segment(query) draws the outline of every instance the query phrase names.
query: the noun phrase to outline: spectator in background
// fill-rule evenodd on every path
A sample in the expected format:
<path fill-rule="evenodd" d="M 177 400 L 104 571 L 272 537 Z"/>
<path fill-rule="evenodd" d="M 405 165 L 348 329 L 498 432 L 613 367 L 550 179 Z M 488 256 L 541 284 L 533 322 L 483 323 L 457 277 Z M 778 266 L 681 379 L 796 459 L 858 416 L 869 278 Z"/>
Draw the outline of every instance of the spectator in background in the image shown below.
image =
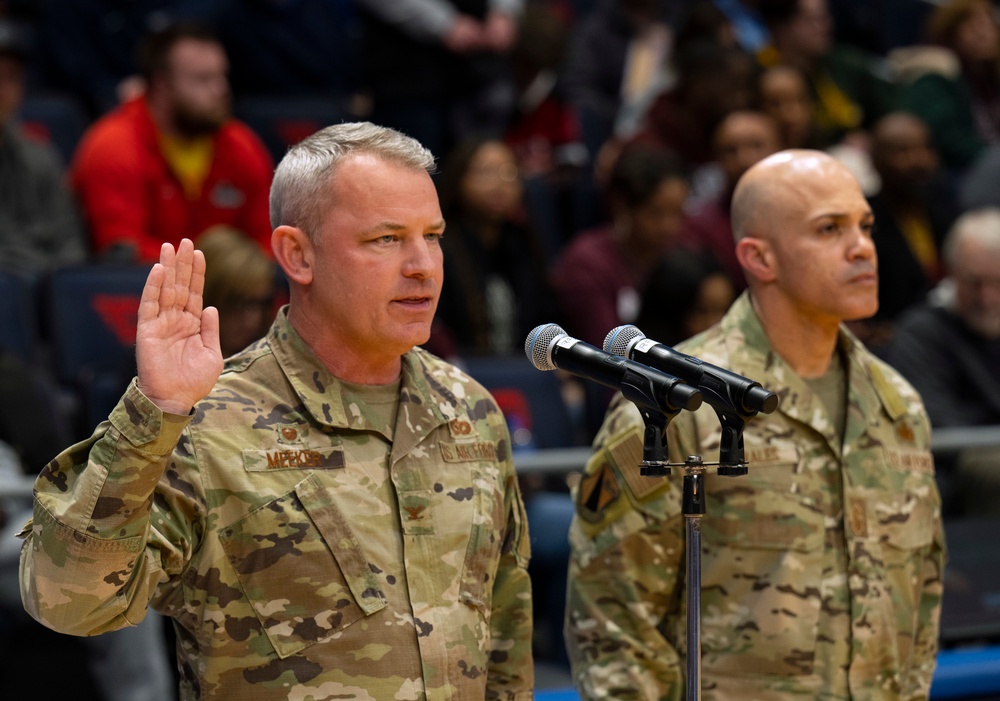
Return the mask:
<path fill-rule="evenodd" d="M 910 310 L 899 319 L 894 337 L 887 351 L 887 359 L 920 391 L 933 426 L 1000 425 L 1000 209 L 992 208 L 965 213 L 955 223 L 944 242 L 943 253 L 947 276 L 945 282 L 931 300 Z"/>
<path fill-rule="evenodd" d="M 640 39 L 634 42 L 630 48 L 624 86 L 626 99 L 616 119 L 615 138 L 627 140 L 646 125 L 644 121 L 653 103 L 676 87 L 682 70 L 690 70 L 690 66 L 679 67 L 677 63 L 690 57 L 689 47 L 708 44 L 733 48 L 737 46 L 732 27 L 725 13 L 708 0 L 695 0 L 694 2 L 680 4 L 672 14 L 669 26 L 663 29 L 662 48 L 657 54 L 642 56 L 651 53 L 644 45 L 651 43 L 653 37 L 648 36 L 655 30 L 655 25 L 644 29 Z M 639 80 L 644 70 L 651 76 L 645 85 Z"/>
<path fill-rule="evenodd" d="M 825 150 L 851 169 L 865 193 L 869 195 L 878 190 L 878 176 L 871 163 L 870 142 L 867 132 L 859 130 L 844 133 L 838 141 L 833 141 L 834 135 L 822 125 L 821 113 L 814 109 L 806 74 L 798 66 L 781 63 L 775 63 L 762 70 L 759 83 L 761 109 L 772 117 L 779 126 L 784 148 Z"/>
<path fill-rule="evenodd" d="M 228 66 L 224 50 L 212 34 L 194 25 L 176 24 L 150 36 L 144 47 L 145 96 L 130 101 L 96 122 L 84 135 L 72 165 L 72 181 L 89 225 L 93 247 L 97 255 L 148 262 L 157 260 L 162 242 L 178 243 L 184 237 L 195 237 L 215 224 L 230 225 L 248 233 L 265 250 L 269 250 L 270 234 L 267 197 L 273 163 L 257 137 L 244 125 L 230 118 L 230 93 L 226 74 Z"/>
<path fill-rule="evenodd" d="M 919 117 L 903 112 L 894 112 L 878 120 L 872 132 L 872 161 L 881 181 L 881 190 L 868 198 L 877 224 L 876 245 L 879 257 L 879 309 L 872 321 L 861 322 L 859 330 L 868 328 L 861 334 L 867 345 L 877 352 L 883 347 L 891 330 L 891 324 L 904 309 L 923 300 L 927 293 L 941 278 L 943 272 L 939 257 L 941 243 L 957 214 L 953 199 L 943 187 L 937 155 L 932 145 L 929 130 Z"/>
<path fill-rule="evenodd" d="M 899 318 L 885 358 L 919 390 L 933 427 L 1000 426 L 1000 209 L 990 208 L 966 213 L 959 218 L 949 232 L 942 248 L 947 277 L 924 303 L 910 309 Z M 945 455 L 940 462 L 938 474 L 947 511 L 967 515 L 1000 515 L 996 498 L 1000 491 L 1000 449 L 994 447 L 967 448 L 956 455 Z"/>
<path fill-rule="evenodd" d="M 52 145 L 25 138 L 19 131 L 14 120 L 24 96 L 27 43 L 9 23 L 0 20 L 0 266 L 36 277 L 56 266 L 83 261 L 86 249 L 83 233 L 72 198 L 65 185 L 63 167 Z"/>
<path fill-rule="evenodd" d="M 585 145 L 578 112 L 567 96 L 560 71 L 564 62 L 569 31 L 553 9 L 541 4 L 529 4 L 525 9 L 510 59 L 512 71 L 519 95 L 516 111 L 504 132 L 504 139 L 514 151 L 525 190 L 525 205 L 542 240 L 547 261 L 553 259 L 571 233 L 592 223 L 595 218 L 592 193 L 595 189 L 589 168 L 591 155 Z"/>
<path fill-rule="evenodd" d="M 561 318 L 568 333 L 600 348 L 607 331 L 618 325 L 633 322 L 638 314 L 641 297 L 650 273 L 681 239 L 683 207 L 689 191 L 687 176 L 679 160 L 671 154 L 645 145 L 624 149 L 612 168 L 606 190 L 611 222 L 575 235 L 553 266 L 551 275 Z"/>
<path fill-rule="evenodd" d="M 837 143 L 850 132 L 869 128 L 875 121 L 895 106 L 894 87 L 883 74 L 876 57 L 851 47 L 833 43 L 833 26 L 826 0 L 759 0 L 756 6 L 769 30 L 772 40 L 771 45 L 758 53 L 758 59 L 765 68 L 782 62 L 797 67 L 807 79 L 817 133 L 818 147 L 825 148 Z"/>
<path fill-rule="evenodd" d="M 813 114 L 807 81 L 801 70 L 788 64 L 776 64 L 762 70 L 759 79 L 759 97 L 761 110 L 773 118 L 778 126 L 783 148 L 794 149 L 819 148 L 819 141 L 813 121 Z"/>
<path fill-rule="evenodd" d="M 682 239 L 687 246 L 706 252 L 715 259 L 729 279 L 731 285 L 739 292 L 746 288 L 746 281 L 743 270 L 736 258 L 731 220 L 731 199 L 736 183 L 745 171 L 758 161 L 780 149 L 781 144 L 777 126 L 769 116 L 758 111 L 738 110 L 726 116 L 715 131 L 713 142 L 714 153 L 724 178 L 723 190 L 717 195 L 700 203 L 685 216 Z"/>
<path fill-rule="evenodd" d="M 630 143 L 651 144 L 668 149 L 681 158 L 686 167 L 693 171 L 693 194 L 701 198 L 714 196 L 722 187 L 721 178 L 714 174 L 705 182 L 700 181 L 695 170 L 714 161 L 712 134 L 725 116 L 736 110 L 751 108 L 756 102 L 756 66 L 753 57 L 739 49 L 704 40 L 690 43 L 676 58 L 678 79 L 674 87 L 660 94 L 651 105 L 639 131 L 630 139 Z"/>
<path fill-rule="evenodd" d="M 551 294 L 545 280 L 545 264 L 541 246 L 523 210 L 523 188 L 514 154 L 501 140 L 490 137 L 476 137 L 461 142 L 445 160 L 439 184 L 441 206 L 448 228 L 442 243 L 444 254 L 444 280 L 430 348 L 441 354 L 476 355 L 506 355 L 520 352 L 526 335 L 532 328 L 551 319 Z"/>
<path fill-rule="evenodd" d="M 670 32 L 667 22 L 667 9 L 665 0 L 598 0 L 590 12 L 580 19 L 573 29 L 565 74 L 568 96 L 581 116 L 585 144 L 591 154 L 596 154 L 614 133 L 620 110 L 634 102 L 645 100 L 647 93 L 663 80 L 662 70 L 670 49 Z"/>
<path fill-rule="evenodd" d="M 927 35 L 930 46 L 907 47 L 893 52 L 892 59 L 899 80 L 904 86 L 901 102 L 902 107 L 920 116 L 929 126 L 943 163 L 958 174 L 973 163 L 987 144 L 1000 141 L 1000 32 L 994 4 L 988 0 L 950 0 L 935 7 L 928 22 Z"/>
<path fill-rule="evenodd" d="M 227 357 L 240 351 L 265 335 L 275 316 L 276 270 L 272 259 L 263 252 L 258 245 L 241 232 L 227 227 L 220 226 L 209 229 L 196 240 L 196 247 L 203 252 L 206 262 L 204 305 L 218 308 L 220 320 L 220 343 L 223 356 Z"/>
<path fill-rule="evenodd" d="M 737 296 L 737 291 L 728 275 L 713 257 L 702 252 L 679 250 L 672 253 L 651 273 L 642 297 L 640 309 L 635 324 L 648 337 L 662 343 L 673 346 L 707 329 L 721 319 Z"/>
<path fill-rule="evenodd" d="M 501 133 L 514 109 L 516 96 L 508 62 L 509 53 L 516 39 L 517 19 L 523 7 L 523 0 L 356 0 L 361 12 L 363 32 L 362 59 L 373 101 L 372 121 L 398 129 L 416 138 L 433 152 L 443 154 L 464 137 L 480 132 Z"/>
<path fill-rule="evenodd" d="M 588 162 L 589 155 L 583 143 L 578 115 L 564 93 L 559 74 L 565 59 L 568 31 L 553 10 L 544 5 L 530 5 L 525 8 L 510 58 L 512 71 L 519 97 L 516 111 L 504 134 L 506 140 L 515 153 L 522 176 L 526 178 L 551 175 L 561 167 L 580 168 Z"/>

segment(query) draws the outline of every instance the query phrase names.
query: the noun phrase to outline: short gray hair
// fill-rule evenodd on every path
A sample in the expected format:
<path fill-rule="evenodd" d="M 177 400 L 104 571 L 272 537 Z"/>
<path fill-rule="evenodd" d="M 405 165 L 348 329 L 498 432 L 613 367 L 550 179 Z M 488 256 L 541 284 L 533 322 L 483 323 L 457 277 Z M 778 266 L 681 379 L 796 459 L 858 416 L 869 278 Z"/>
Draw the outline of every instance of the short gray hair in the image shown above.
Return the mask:
<path fill-rule="evenodd" d="M 959 217 L 952 226 L 947 235 L 942 247 L 942 255 L 946 266 L 949 272 L 954 272 L 961 265 L 960 256 L 961 242 L 967 239 L 974 240 L 989 249 L 1000 251 L 1000 208 L 989 207 L 970 211 Z"/>
<path fill-rule="evenodd" d="M 435 161 L 433 154 L 416 140 L 393 129 L 359 121 L 328 126 L 313 134 L 291 148 L 277 166 L 270 190 L 269 204 L 272 229 L 285 225 L 298 227 L 311 237 L 319 230 L 329 202 L 329 193 L 324 191 L 329 185 L 338 164 L 351 155 L 368 154 L 390 162 L 430 173 L 434 173 Z"/>

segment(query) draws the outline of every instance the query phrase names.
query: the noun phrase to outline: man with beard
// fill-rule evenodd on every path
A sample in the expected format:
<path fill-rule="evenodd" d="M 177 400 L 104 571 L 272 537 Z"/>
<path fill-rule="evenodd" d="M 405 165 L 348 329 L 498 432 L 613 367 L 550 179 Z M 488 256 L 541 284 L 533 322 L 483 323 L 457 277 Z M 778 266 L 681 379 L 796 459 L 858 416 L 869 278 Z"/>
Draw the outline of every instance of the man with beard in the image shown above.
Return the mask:
<path fill-rule="evenodd" d="M 149 262 L 157 261 L 162 243 L 178 244 L 183 237 L 193 238 L 213 225 L 227 225 L 243 231 L 269 250 L 270 233 L 267 198 L 273 164 L 263 145 L 247 126 L 231 119 L 227 58 L 221 45 L 208 31 L 193 25 L 175 24 L 150 36 L 142 50 L 145 93 L 98 120 L 83 138 L 72 166 L 72 181 L 90 227 L 93 248 L 98 255 Z"/>
<path fill-rule="evenodd" d="M 873 315 L 878 303 L 877 257 L 872 235 L 875 220 L 856 180 L 844 166 L 824 152 L 795 150 L 776 153 L 751 166 L 737 184 L 731 207 L 736 251 L 749 285 L 718 324 L 677 347 L 686 353 L 754 379 L 782 397 L 778 410 L 751 420 L 743 433 L 749 474 L 735 478 L 706 473 L 701 531 L 701 687 L 705 701 L 752 699 L 772 701 L 871 699 L 889 701 L 927 699 L 935 663 L 944 558 L 940 503 L 929 446 L 930 426 L 919 396 L 901 376 L 871 354 L 841 323 Z M 668 479 L 641 476 L 644 425 L 635 406 L 618 398 L 611 406 L 578 489 L 572 528 L 566 641 L 582 698 L 680 700 L 685 688 L 684 524 L 679 469 Z M 701 411 L 681 413 L 669 426 L 670 457 L 676 461 L 692 454 L 717 461 L 722 436 L 716 412 L 706 403 Z"/>

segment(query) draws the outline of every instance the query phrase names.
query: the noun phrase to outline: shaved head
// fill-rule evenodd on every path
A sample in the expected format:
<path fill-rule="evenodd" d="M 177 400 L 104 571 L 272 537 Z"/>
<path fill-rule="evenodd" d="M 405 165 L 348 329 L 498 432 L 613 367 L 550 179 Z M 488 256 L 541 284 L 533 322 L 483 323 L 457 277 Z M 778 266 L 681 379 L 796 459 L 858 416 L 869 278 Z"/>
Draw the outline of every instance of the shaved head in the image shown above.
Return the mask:
<path fill-rule="evenodd" d="M 750 235 L 769 239 L 773 230 L 781 228 L 781 222 L 785 217 L 798 213 L 809 201 L 809 190 L 811 185 L 829 178 L 846 179 L 857 183 L 848 169 L 833 157 L 822 151 L 793 149 L 777 152 L 753 165 L 739 180 L 734 191 L 731 212 L 733 233 L 737 241 Z"/>
<path fill-rule="evenodd" d="M 732 217 L 737 257 L 746 274 L 748 286 L 760 311 L 790 323 L 820 324 L 833 334 L 841 321 L 866 318 L 877 311 L 877 258 L 873 239 L 874 217 L 860 186 L 847 167 L 825 152 L 809 150 L 785 150 L 767 157 L 750 168 L 738 182 L 733 196 Z"/>

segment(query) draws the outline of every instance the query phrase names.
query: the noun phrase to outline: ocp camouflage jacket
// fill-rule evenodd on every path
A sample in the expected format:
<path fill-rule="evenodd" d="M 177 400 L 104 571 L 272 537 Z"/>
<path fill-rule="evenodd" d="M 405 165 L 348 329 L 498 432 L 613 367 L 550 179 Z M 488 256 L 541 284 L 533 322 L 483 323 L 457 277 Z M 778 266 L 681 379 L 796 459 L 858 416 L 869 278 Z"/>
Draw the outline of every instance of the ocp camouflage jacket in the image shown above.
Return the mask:
<path fill-rule="evenodd" d="M 944 558 L 940 505 L 929 448 L 929 425 L 918 395 L 896 372 L 870 354 L 844 329 L 838 340 L 847 378 L 845 434 L 842 441 L 819 398 L 772 349 L 745 293 L 717 326 L 679 347 L 685 352 L 758 381 L 781 396 L 777 412 L 752 418 L 744 433 L 749 475 L 724 478 L 708 468 L 705 481 L 706 514 L 702 519 L 702 698 L 706 700 L 890 700 L 927 698 L 935 664 Z M 636 407 L 619 398 L 609 411 L 577 493 L 577 511 L 571 531 L 572 549 L 566 635 L 577 685 L 585 699 L 682 699 L 686 674 L 685 537 L 681 500 L 683 468 L 668 478 L 641 476 L 642 422 Z M 718 460 L 720 425 L 714 410 L 706 404 L 696 412 L 680 414 L 668 428 L 671 459 L 700 454 L 705 462 Z"/>
<path fill-rule="evenodd" d="M 26 526 L 22 558 L 22 595 L 30 613 L 49 628 L 89 636 L 142 620 L 148 603 L 176 621 L 183 699 L 530 699 L 533 685 L 528 535 L 504 418 L 488 392 L 460 370 L 417 348 L 404 356 L 397 421 L 391 433 L 363 407 L 346 400 L 341 387 L 281 315 L 263 340 L 231 359 L 213 392 L 186 418 L 161 413 L 132 384 L 107 421 L 88 440 L 61 453 L 37 478 L 34 520 Z"/>

